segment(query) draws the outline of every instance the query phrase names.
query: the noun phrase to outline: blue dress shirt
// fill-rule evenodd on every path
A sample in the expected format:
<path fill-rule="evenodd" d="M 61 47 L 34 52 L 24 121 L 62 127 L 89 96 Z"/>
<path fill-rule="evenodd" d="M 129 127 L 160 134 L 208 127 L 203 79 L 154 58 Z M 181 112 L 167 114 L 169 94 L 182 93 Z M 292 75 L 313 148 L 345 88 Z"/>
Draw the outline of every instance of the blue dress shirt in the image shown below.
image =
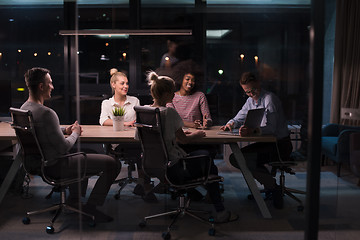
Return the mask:
<path fill-rule="evenodd" d="M 238 128 L 243 125 L 247 114 L 248 110 L 253 109 L 261 108 L 265 108 L 265 113 L 261 123 L 261 130 L 262 134 L 270 134 L 276 136 L 277 139 L 281 139 L 285 137 L 289 136 L 289 131 L 287 125 L 287 121 L 284 114 L 280 99 L 274 94 L 261 88 L 261 90 L 259 98 L 257 102 L 253 99 L 249 97 L 246 102 L 236 116 L 230 120 L 229 120 L 227 124 L 234 123 L 234 128 Z"/>

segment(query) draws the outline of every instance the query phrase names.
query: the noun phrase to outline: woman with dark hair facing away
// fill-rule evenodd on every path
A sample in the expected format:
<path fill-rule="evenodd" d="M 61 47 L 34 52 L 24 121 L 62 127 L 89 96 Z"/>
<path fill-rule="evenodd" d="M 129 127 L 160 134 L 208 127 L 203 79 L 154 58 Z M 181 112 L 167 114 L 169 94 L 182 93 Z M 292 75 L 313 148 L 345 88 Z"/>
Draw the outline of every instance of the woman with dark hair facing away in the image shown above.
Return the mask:
<path fill-rule="evenodd" d="M 63 161 L 55 159 L 67 153 L 72 148 L 82 132 L 82 129 L 76 120 L 74 124 L 61 129 L 58 116 L 54 110 L 44 106 L 44 101 L 51 98 L 51 93 L 54 88 L 49 69 L 42 68 L 31 68 L 25 74 L 25 81 L 29 91 L 29 98 L 20 108 L 24 110 L 30 110 L 33 116 L 35 128 L 39 142 L 42 147 L 45 156 L 47 160 L 46 172 L 53 177 L 61 177 L 63 178 L 77 176 L 78 172 L 78 161 L 83 167 L 85 159 L 83 155 L 77 155 Z M 101 154 L 87 154 L 86 162 L 87 166 L 87 174 L 96 174 L 102 172 L 96 182 L 83 210 L 95 216 L 97 222 L 109 222 L 114 219 L 97 210 L 97 206 L 103 205 L 110 187 L 119 173 L 121 167 L 118 161 L 110 156 Z M 75 205 L 81 203 L 80 196 L 85 197 L 88 179 L 81 181 L 81 191 L 79 194 L 78 184 L 75 183 L 69 186 L 70 193 L 67 202 L 69 205 L 73 204 Z"/>
<path fill-rule="evenodd" d="M 151 107 L 155 107 L 159 108 L 162 122 L 163 135 L 169 158 L 168 176 L 174 181 L 184 177 L 184 175 L 180 176 L 178 175 L 186 171 L 186 175 L 190 175 L 195 173 L 200 170 L 201 166 L 190 169 L 188 168 L 184 170 L 183 164 L 181 159 L 187 156 L 208 155 L 210 154 L 205 150 L 198 150 L 188 154 L 179 146 L 177 141 L 183 144 L 194 142 L 206 136 L 205 132 L 202 130 L 197 130 L 191 133 L 185 133 L 182 128 L 184 125 L 183 121 L 175 109 L 166 107 L 166 104 L 171 102 L 174 96 L 175 86 L 174 82 L 170 77 L 164 76 L 159 76 L 154 72 L 149 72 L 147 77 L 150 85 L 151 86 L 150 91 L 154 101 Z M 230 211 L 226 211 L 221 199 L 219 184 L 216 182 L 207 184 L 207 188 L 212 202 L 217 213 L 216 222 L 226 222 L 236 220 L 239 216 L 233 215 Z M 210 173 L 214 175 L 218 175 L 218 170 L 214 164 L 212 163 Z M 197 160 L 201 164 L 201 160 L 197 159 Z M 190 165 L 189 167 L 194 167 L 194 165 Z"/>

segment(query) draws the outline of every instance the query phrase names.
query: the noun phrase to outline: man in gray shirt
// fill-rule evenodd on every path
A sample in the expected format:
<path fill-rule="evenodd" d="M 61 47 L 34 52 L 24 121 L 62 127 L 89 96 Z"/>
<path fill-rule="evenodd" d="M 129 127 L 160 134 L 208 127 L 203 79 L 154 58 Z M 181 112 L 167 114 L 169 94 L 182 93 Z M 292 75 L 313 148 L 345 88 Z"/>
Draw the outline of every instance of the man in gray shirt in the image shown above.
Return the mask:
<path fill-rule="evenodd" d="M 239 128 L 239 132 L 240 136 L 247 136 L 259 132 L 263 134 L 271 134 L 277 138 L 277 143 L 262 143 L 260 142 L 251 144 L 241 149 L 247 163 L 247 164 L 255 179 L 264 185 L 265 189 L 270 190 L 273 196 L 273 202 L 275 207 L 281 209 L 283 206 L 283 200 L 281 190 L 277 184 L 275 179 L 264 165 L 269 162 L 278 161 L 280 156 L 282 161 L 288 161 L 292 150 L 292 146 L 289 135 L 289 131 L 287 126 L 287 122 L 279 99 L 276 95 L 261 88 L 260 82 L 253 73 L 245 72 L 240 79 L 240 84 L 244 91 L 249 97 L 241 109 L 234 118 L 228 121 L 226 125 L 221 127 L 222 130 L 230 130 L 233 128 Z M 265 112 L 262 120 L 260 129 L 253 129 L 243 125 L 248 111 L 249 109 L 265 108 Z M 239 168 L 239 167 L 232 153 L 230 156 L 230 163 L 235 167 Z M 252 158 L 255 154 L 256 159 Z"/>
<path fill-rule="evenodd" d="M 67 159 L 56 160 L 56 158 L 67 153 L 73 146 L 83 131 L 77 121 L 69 127 L 62 129 L 60 126 L 59 119 L 55 111 L 43 105 L 45 100 L 51 98 L 51 93 L 54 88 L 52 82 L 49 70 L 42 68 L 31 68 L 25 74 L 25 81 L 29 91 L 29 98 L 20 108 L 24 110 L 30 110 L 33 116 L 35 128 L 39 142 L 43 150 L 47 163 L 45 169 L 46 173 L 54 177 L 73 177 L 78 175 L 78 162 L 80 162 L 80 166 L 84 166 L 84 160 L 87 164 L 87 174 L 97 174 L 102 172 L 97 181 L 92 191 L 84 208 L 85 211 L 95 216 L 97 222 L 108 222 L 113 220 L 112 217 L 106 215 L 97 210 L 96 207 L 103 205 L 108 192 L 115 179 L 119 173 L 121 167 L 119 162 L 113 158 L 107 155 L 97 154 L 88 154 L 86 159 L 81 154 Z M 70 193 L 68 199 L 68 205 L 80 203 L 78 187 L 76 183 L 69 186 Z M 88 183 L 86 178 L 81 184 L 81 196 L 85 196 Z"/>

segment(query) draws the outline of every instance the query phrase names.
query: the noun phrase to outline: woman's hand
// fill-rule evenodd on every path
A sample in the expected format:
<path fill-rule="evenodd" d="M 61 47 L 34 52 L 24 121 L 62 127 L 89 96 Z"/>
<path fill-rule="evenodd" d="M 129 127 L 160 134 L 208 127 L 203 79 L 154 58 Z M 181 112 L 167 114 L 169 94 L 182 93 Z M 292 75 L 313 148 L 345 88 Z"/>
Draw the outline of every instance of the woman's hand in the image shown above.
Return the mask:
<path fill-rule="evenodd" d="M 206 135 L 205 131 L 199 130 L 198 130 L 194 132 L 190 134 L 189 133 L 189 137 L 193 138 L 191 139 L 196 139 L 205 137 Z"/>
<path fill-rule="evenodd" d="M 124 126 L 133 127 L 134 127 L 135 120 L 127 122 L 124 122 Z"/>
<path fill-rule="evenodd" d="M 192 132 L 188 129 L 183 129 L 184 133 L 187 135 L 191 134 Z"/>
<path fill-rule="evenodd" d="M 196 141 L 196 139 L 202 138 L 206 136 L 206 135 L 205 131 L 199 130 L 197 130 L 193 132 L 188 133 L 188 132 L 185 133 L 182 128 L 181 128 L 177 130 L 175 134 L 176 136 L 177 141 L 182 144 L 186 144 L 190 143 L 194 141 Z"/>
<path fill-rule="evenodd" d="M 207 119 L 207 115 L 205 114 L 203 117 L 202 123 L 201 120 L 195 120 L 194 123 L 194 128 L 197 128 L 206 129 L 212 125 L 212 123 L 211 119 Z"/>
<path fill-rule="evenodd" d="M 194 128 L 202 128 L 201 120 L 195 120 L 194 123 Z"/>
<path fill-rule="evenodd" d="M 204 129 L 207 128 L 211 127 L 212 123 L 212 120 L 207 118 L 207 117 L 206 113 L 203 117 L 203 127 Z"/>

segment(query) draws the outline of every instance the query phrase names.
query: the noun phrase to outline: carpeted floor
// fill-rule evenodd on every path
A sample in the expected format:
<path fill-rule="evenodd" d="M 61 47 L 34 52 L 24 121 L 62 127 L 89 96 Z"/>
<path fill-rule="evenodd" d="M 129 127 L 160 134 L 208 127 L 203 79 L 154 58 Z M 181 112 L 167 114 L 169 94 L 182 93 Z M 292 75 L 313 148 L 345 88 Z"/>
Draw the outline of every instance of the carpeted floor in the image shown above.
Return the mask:
<path fill-rule="evenodd" d="M 30 225 L 24 225 L 21 220 L 27 210 L 39 209 L 48 206 L 57 201 L 56 194 L 49 200 L 43 199 L 51 188 L 42 182 L 40 178 L 34 177 L 31 183 L 30 191 L 34 197 L 25 200 L 19 195 L 13 192 L 8 193 L 0 207 L 0 239 L 139 239 L 144 240 L 161 239 L 161 233 L 166 230 L 167 226 L 171 221 L 171 217 L 165 217 L 149 220 L 146 228 L 140 228 L 138 224 L 144 216 L 161 212 L 177 206 L 177 201 L 171 199 L 169 195 L 157 195 L 159 202 L 151 204 L 145 202 L 139 197 L 132 193 L 134 184 L 127 186 L 123 191 L 119 200 L 114 199 L 114 195 L 119 186 L 113 184 L 105 204 L 101 210 L 109 215 L 113 216 L 115 220 L 110 223 L 99 223 L 94 228 L 87 225 L 85 220 L 79 222 L 79 217 L 75 214 L 62 215 L 54 225 L 55 231 L 54 235 L 49 235 L 44 231 L 52 215 L 48 213 L 32 216 Z M 254 201 L 248 199 L 249 192 L 242 176 L 238 171 L 231 168 L 223 161 L 215 161 L 221 174 L 225 179 L 224 185 L 225 191 L 223 195 L 227 209 L 239 214 L 239 220 L 229 223 L 216 226 L 216 237 L 208 236 L 208 226 L 186 216 L 176 223 L 171 233 L 172 239 L 222 239 L 259 240 L 304 239 L 305 213 L 297 211 L 298 203 L 285 196 L 285 207 L 281 210 L 274 209 L 270 200 L 266 202 L 273 217 L 272 219 L 263 219 Z M 319 239 L 334 240 L 342 239 L 351 240 L 359 239 L 360 229 L 359 203 L 360 199 L 360 187 L 356 186 L 356 180 L 346 171 L 340 179 L 334 173 L 335 167 L 331 166 L 322 169 L 321 178 L 321 195 L 319 226 L 320 226 Z M 306 189 L 306 163 L 298 165 L 296 175 L 286 176 L 287 186 L 302 190 Z M 202 201 L 192 203 L 192 208 L 213 211 L 213 206 Z M 127 168 L 123 166 L 120 176 L 125 176 Z M 299 196 L 304 202 L 306 196 Z M 198 190 L 205 194 L 205 189 Z M 95 179 L 90 179 L 92 185 Z"/>

